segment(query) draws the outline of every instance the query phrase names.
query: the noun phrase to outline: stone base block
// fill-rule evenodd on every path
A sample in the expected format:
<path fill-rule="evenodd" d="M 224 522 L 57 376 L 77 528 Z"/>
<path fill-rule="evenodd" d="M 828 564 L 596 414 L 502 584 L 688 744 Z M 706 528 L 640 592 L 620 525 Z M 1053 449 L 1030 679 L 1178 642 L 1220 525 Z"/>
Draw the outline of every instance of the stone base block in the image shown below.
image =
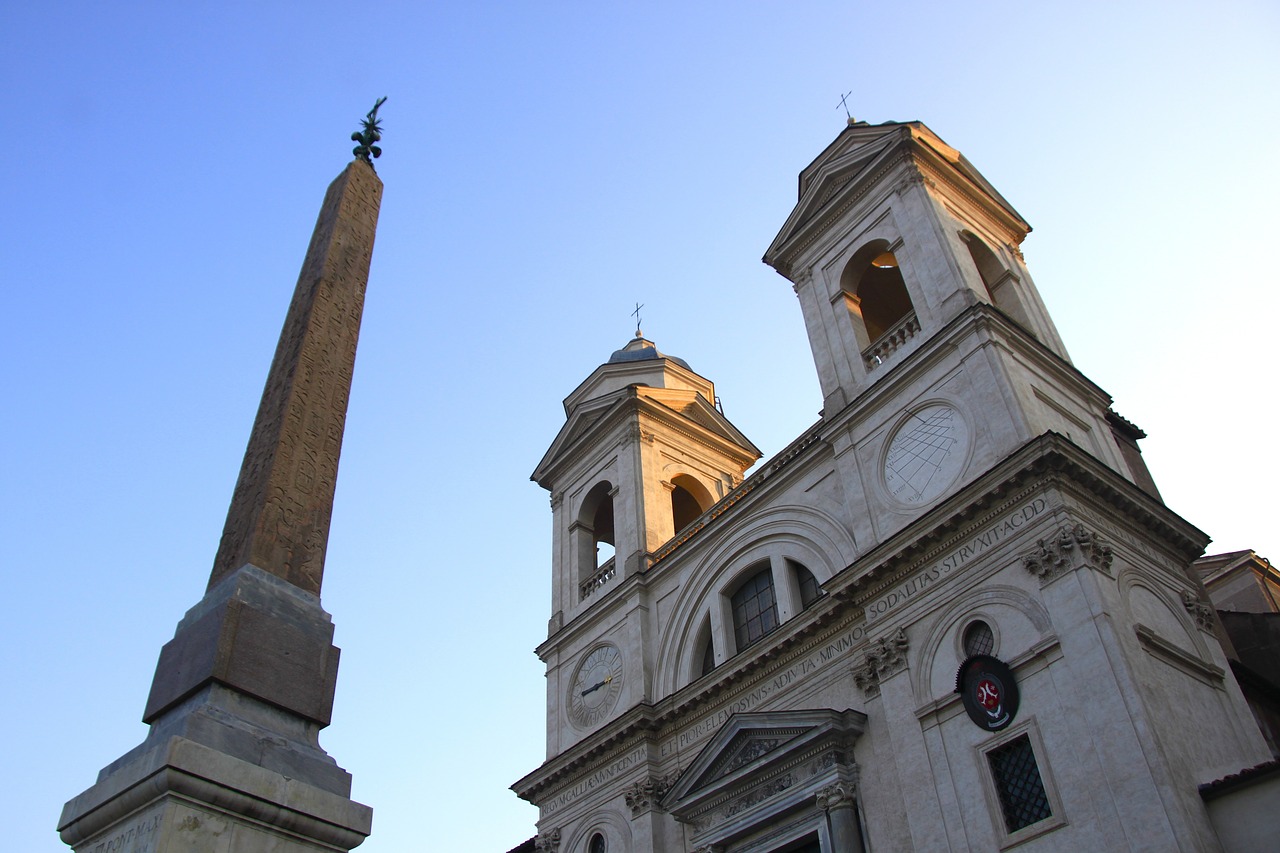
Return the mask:
<path fill-rule="evenodd" d="M 78 853 L 307 853 L 348 851 L 360 844 L 371 831 L 372 808 L 181 737 L 173 737 L 105 773 L 95 785 L 65 805 L 58 828 L 62 839 Z"/>

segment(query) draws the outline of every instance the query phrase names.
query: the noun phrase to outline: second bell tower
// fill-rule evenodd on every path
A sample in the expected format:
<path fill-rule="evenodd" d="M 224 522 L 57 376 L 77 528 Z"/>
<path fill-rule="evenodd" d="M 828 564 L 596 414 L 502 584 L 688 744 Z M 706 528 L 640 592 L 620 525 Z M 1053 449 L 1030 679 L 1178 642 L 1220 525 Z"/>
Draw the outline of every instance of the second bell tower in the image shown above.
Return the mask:
<path fill-rule="evenodd" d="M 652 697 L 653 641 L 644 576 L 653 552 L 698 520 L 703 513 L 741 483 L 745 472 L 761 452 L 718 411 L 713 383 L 694 372 L 684 360 L 663 354 L 637 331 L 636 337 L 616 352 L 564 400 L 566 422 L 531 477 L 553 494 L 553 589 L 548 641 L 538 650 L 548 665 L 548 751 L 553 755 L 578 740 L 614 714 Z M 618 671 L 589 677 L 575 690 L 571 670 L 603 647 Z M 596 685 L 608 677 L 608 690 Z"/>

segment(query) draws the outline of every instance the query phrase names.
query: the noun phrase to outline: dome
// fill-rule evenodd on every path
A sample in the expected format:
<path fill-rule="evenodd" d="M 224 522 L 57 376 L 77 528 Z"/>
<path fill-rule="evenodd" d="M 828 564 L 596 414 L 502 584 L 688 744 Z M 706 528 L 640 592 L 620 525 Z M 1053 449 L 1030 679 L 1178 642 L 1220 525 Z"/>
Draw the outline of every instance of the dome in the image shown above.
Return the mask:
<path fill-rule="evenodd" d="M 625 347 L 614 352 L 608 360 L 607 364 L 613 364 L 648 360 L 667 359 L 688 370 L 693 370 L 683 359 L 661 353 L 656 347 L 654 343 L 637 334 Z"/>

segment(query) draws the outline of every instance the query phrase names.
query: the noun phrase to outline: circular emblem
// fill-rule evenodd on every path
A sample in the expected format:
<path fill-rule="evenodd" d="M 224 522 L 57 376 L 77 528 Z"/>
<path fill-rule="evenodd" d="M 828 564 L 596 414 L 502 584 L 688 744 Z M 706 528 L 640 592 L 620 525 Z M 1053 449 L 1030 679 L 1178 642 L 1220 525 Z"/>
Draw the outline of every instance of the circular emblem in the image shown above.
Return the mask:
<path fill-rule="evenodd" d="M 1015 677 L 1007 665 L 996 658 L 986 655 L 974 655 L 965 660 L 958 669 L 956 692 L 961 694 L 963 704 L 972 721 L 981 728 L 990 731 L 998 731 L 1010 725 L 1015 717 L 1019 706 L 1020 698 Z"/>
<path fill-rule="evenodd" d="M 587 653 L 579 665 L 571 681 L 567 705 L 569 718 L 576 725 L 582 728 L 591 727 L 604 719 L 614 708 L 621 694 L 623 678 L 623 664 L 621 652 L 616 646 L 607 643 L 597 646 Z"/>
<path fill-rule="evenodd" d="M 897 429 L 889 443 L 884 462 L 883 475 L 885 486 L 894 497 L 906 504 L 921 504 L 939 496 L 955 479 L 965 461 L 969 440 L 968 428 L 960 414 L 951 406 L 944 404 L 930 404 L 914 412 Z"/>

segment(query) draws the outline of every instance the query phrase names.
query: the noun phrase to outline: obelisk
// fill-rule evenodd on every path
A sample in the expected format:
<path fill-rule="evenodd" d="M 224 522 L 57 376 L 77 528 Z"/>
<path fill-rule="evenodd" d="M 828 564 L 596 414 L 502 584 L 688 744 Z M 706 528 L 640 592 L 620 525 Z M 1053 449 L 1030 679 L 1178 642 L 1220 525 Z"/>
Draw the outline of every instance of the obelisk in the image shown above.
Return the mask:
<path fill-rule="evenodd" d="M 351 777 L 318 745 L 318 732 L 330 722 L 340 650 L 332 645 L 333 625 L 319 598 L 348 399 L 382 190 L 370 156 L 379 156 L 378 102 L 365 119 L 355 158 L 328 188 L 276 349 L 205 595 L 179 622 L 174 638 L 162 648 L 142 720 L 152 726 L 144 742 L 101 771 L 95 785 L 65 805 L 59 825 L 60 837 L 78 853 L 168 853 L 349 851 L 370 834 L 372 809 L 350 800 Z"/>

